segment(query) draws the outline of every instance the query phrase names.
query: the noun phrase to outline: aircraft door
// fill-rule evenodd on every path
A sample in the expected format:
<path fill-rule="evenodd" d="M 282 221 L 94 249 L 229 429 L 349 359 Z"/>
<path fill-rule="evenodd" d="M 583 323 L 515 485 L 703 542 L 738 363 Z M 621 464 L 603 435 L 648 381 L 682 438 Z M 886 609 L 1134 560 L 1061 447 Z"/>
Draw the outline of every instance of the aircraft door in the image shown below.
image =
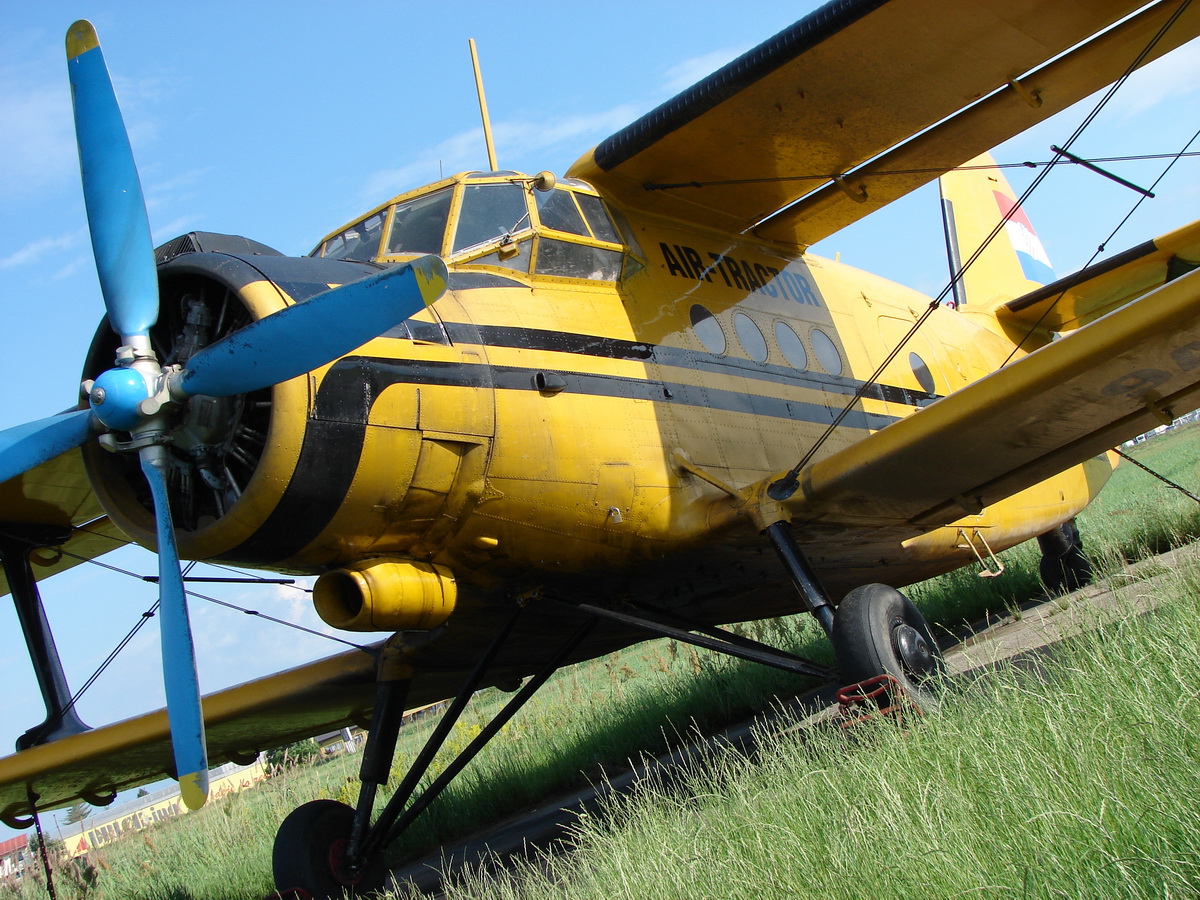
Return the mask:
<path fill-rule="evenodd" d="M 891 415 L 904 416 L 910 414 L 915 406 L 923 406 L 961 386 L 961 379 L 956 372 L 952 371 L 944 353 L 929 338 L 922 329 L 911 337 L 881 376 L 879 384 Z M 892 316 L 879 316 L 878 323 L 881 345 L 877 358 L 881 359 L 894 349 L 908 333 L 915 321 Z"/>

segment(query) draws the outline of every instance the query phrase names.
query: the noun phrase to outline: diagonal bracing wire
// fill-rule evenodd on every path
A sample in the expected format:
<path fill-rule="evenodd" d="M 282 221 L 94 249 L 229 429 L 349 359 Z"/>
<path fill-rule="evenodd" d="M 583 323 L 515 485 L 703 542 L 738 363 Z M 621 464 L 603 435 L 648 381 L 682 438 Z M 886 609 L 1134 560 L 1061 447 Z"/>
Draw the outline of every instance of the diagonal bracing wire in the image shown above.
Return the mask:
<path fill-rule="evenodd" d="M 1108 236 L 1097 248 L 1088 260 L 1063 287 L 1052 302 L 1048 304 L 1039 317 L 1029 328 L 1024 336 L 1014 347 L 1002 365 L 1008 364 L 1030 336 L 1034 334 L 1040 325 L 1063 297 L 1074 287 L 1101 253 L 1105 251 L 1108 244 L 1128 221 L 1147 198 L 1147 193 L 1151 196 L 1153 191 L 1182 157 L 1196 155 L 1185 151 L 1200 137 L 1200 129 L 1185 144 L 1183 151 L 1168 157 L 1170 161 L 1146 192 L 1134 204 Z"/>
<path fill-rule="evenodd" d="M 646 190 L 666 190 L 686 187 L 695 188 L 789 182 L 794 181 L 829 181 L 847 176 L 836 173 L 782 176 L 766 176 L 762 177 L 669 183 L 649 183 L 642 186 Z M 1025 168 L 1034 169 L 1060 164 L 1062 160 L 1057 157 L 1050 160 L 956 166 L 954 170 L 960 172 L 984 170 Z M 1093 163 L 1104 163 L 1142 161 L 1200 156 L 1200 151 L 1180 154 L 1161 153 L 1098 157 L 1087 161 Z M 941 174 L 946 170 L 942 167 L 924 167 L 918 168 L 874 171 L 870 173 L 872 178 L 907 175 Z"/>
<path fill-rule="evenodd" d="M 1068 150 L 1089 126 L 1142 63 L 1175 22 L 1191 4 L 1192 0 L 1184 0 L 1130 64 L 1119 79 L 1112 84 L 1092 110 L 1077 127 L 1049 164 L 1041 170 L 1010 211 L 1001 219 L 974 253 L 952 276 L 949 282 L 931 302 L 904 336 L 859 388 L 795 466 L 768 487 L 768 496 L 775 500 L 785 500 L 794 494 L 798 486 L 798 475 L 810 461 L 855 406 L 877 382 L 887 368 L 942 302 L 952 291 L 954 286 L 1002 231 L 1014 212 L 1022 207 L 1062 158 L 1061 150 Z"/>

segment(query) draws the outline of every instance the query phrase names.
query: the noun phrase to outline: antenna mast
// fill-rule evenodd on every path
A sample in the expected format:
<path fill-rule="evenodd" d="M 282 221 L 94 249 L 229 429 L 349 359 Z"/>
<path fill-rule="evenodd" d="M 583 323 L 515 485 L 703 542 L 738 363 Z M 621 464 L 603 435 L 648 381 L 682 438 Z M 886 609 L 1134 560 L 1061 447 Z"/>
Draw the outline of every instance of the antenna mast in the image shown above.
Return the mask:
<path fill-rule="evenodd" d="M 469 43 L 480 108 L 490 170 L 497 171 L 498 167 L 494 146 L 481 73 L 474 39 L 470 38 Z"/>

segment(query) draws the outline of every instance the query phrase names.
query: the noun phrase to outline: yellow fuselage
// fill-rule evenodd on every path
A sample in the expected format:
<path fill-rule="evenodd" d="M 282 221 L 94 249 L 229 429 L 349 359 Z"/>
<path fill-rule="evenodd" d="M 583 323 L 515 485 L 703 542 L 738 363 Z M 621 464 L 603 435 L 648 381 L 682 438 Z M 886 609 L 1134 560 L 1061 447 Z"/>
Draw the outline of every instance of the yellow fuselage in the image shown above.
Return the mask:
<path fill-rule="evenodd" d="M 740 489 L 791 467 L 823 432 L 931 302 L 921 294 L 838 263 L 788 255 L 769 245 L 631 214 L 621 222 L 627 242 L 619 281 L 536 273 L 544 232 L 533 230 L 508 253 L 450 255 L 450 289 L 431 309 L 319 371 L 273 388 L 270 430 L 253 477 L 226 514 L 201 521 L 180 536 L 184 554 L 310 574 L 376 561 L 420 564 L 418 588 L 461 608 L 540 590 L 611 601 L 631 596 L 720 622 L 755 618 L 803 608 L 736 498 Z M 905 540 L 880 541 L 848 528 L 837 534 L 792 522 L 797 538 L 835 599 L 857 584 L 877 581 L 901 586 L 974 561 L 1046 531 L 1082 510 L 1112 470 L 1103 456 L 943 528 Z M 997 369 L 1014 350 L 992 316 L 938 308 L 820 449 L 828 455 Z M 250 273 L 237 286 L 241 301 L 258 317 L 294 299 L 284 278 L 255 280 Z M 151 543 L 149 520 L 130 491 L 101 488 L 121 525 Z"/>

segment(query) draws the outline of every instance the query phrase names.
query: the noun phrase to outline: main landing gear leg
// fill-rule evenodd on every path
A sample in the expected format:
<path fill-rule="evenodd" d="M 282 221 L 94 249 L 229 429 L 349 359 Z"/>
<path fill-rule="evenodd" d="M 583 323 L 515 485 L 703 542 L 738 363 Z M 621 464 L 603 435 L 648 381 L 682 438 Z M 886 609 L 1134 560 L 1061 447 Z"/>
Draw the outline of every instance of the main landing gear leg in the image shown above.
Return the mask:
<path fill-rule="evenodd" d="M 46 720 L 41 724 L 28 730 L 17 739 L 16 748 L 22 750 L 89 730 L 75 711 L 61 662 L 43 606 L 29 559 L 30 547 L 62 545 L 70 534 L 64 529 L 44 529 L 38 534 L 28 533 L 28 526 L 21 526 L 30 541 L 20 540 L 8 534 L 0 534 L 0 557 L 46 709 Z M 0 531 L 11 533 L 14 528 L 0 524 Z"/>
<path fill-rule="evenodd" d="M 918 707 L 934 707 L 945 670 L 944 660 L 924 617 L 904 595 L 887 585 L 867 584 L 850 591 L 835 610 L 795 540 L 787 522 L 777 522 L 767 528 L 766 532 L 807 606 L 831 640 L 842 677 L 851 685 L 887 674 L 896 680 Z"/>
<path fill-rule="evenodd" d="M 343 897 L 344 892 L 367 894 L 381 889 L 388 878 L 382 852 L 409 826 L 567 659 L 596 623 L 589 617 L 579 628 L 424 791 L 413 799 L 419 784 L 510 633 L 519 614 L 519 607 L 495 636 L 373 824 L 370 819 L 378 787 L 386 783 L 399 732 L 410 673 L 393 660 L 390 670 L 386 654 L 381 658 L 378 702 L 362 764 L 362 786 L 356 810 L 332 800 L 319 800 L 301 806 L 286 818 L 276 837 L 273 859 L 276 885 L 281 893 L 302 891 L 315 900 Z"/>

